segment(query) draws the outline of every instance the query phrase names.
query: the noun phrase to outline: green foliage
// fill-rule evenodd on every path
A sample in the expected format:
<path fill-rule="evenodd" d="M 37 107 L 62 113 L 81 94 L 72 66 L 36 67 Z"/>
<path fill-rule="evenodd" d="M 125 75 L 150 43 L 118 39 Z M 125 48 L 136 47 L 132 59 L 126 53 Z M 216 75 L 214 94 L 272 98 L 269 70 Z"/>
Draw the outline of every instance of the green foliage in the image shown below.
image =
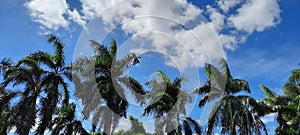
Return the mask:
<path fill-rule="evenodd" d="M 65 78 L 70 79 L 69 68 L 64 65 L 64 58 L 63 43 L 54 35 L 49 35 L 48 42 L 54 44 L 55 52 L 51 55 L 45 52 L 40 51 L 32 53 L 24 58 L 19 60 L 16 64 L 8 64 L 11 62 L 8 60 L 3 60 L 1 63 L 1 71 L 3 71 L 3 82 L 0 84 L 4 87 L 11 85 L 14 87 L 18 85 L 23 87 L 23 90 L 17 95 L 20 99 L 11 107 L 12 110 L 10 116 L 11 122 L 12 120 L 11 126 L 16 126 L 16 134 L 29 134 L 30 130 L 37 124 L 36 118 L 39 118 L 37 129 L 34 134 L 44 134 L 44 133 L 51 121 L 57 107 L 59 105 L 63 106 L 68 104 L 69 100 L 69 93 L 67 85 Z M 41 101 L 38 104 L 37 101 Z"/>
<path fill-rule="evenodd" d="M 181 118 L 180 115 L 186 115 L 185 104 L 192 102 L 190 94 L 185 91 L 181 90 L 181 82 L 186 79 L 182 77 L 177 77 L 172 81 L 162 72 L 160 71 L 156 74 L 158 78 L 154 78 L 148 82 L 146 82 L 146 85 L 150 86 L 151 90 L 149 95 L 151 105 L 148 106 L 144 109 L 143 116 L 153 114 L 156 119 L 155 122 L 155 130 L 156 134 L 162 134 L 165 132 L 171 135 L 176 134 L 183 134 L 183 133 L 187 134 L 196 133 L 201 134 L 201 130 L 199 125 L 194 121 L 190 118 Z"/>
<path fill-rule="evenodd" d="M 209 135 L 211 135 L 213 131 L 216 127 L 221 127 L 221 134 L 237 134 L 237 132 L 240 134 L 250 134 L 254 133 L 257 134 L 261 134 L 261 130 L 267 134 L 267 130 L 263 122 L 259 118 L 260 115 L 262 115 L 263 108 L 252 97 L 241 95 L 235 95 L 240 92 L 243 91 L 250 93 L 250 89 L 247 81 L 233 78 L 229 69 L 228 65 L 222 57 L 219 62 L 221 70 L 210 64 L 206 64 L 205 68 L 208 78 L 204 85 L 195 89 L 194 93 L 202 94 L 203 96 L 199 103 L 199 107 L 202 107 L 209 102 L 217 100 L 210 111 L 206 132 Z"/>
<path fill-rule="evenodd" d="M 48 36 L 48 42 L 52 44 L 54 48 L 54 53 L 50 54 L 46 52 L 38 51 L 30 54 L 14 63 L 9 59 L 5 58 L 0 61 L 0 72 L 3 77 L 0 88 L 0 134 L 6 134 L 12 128 L 16 128 L 16 134 L 28 134 L 36 125 L 37 127 L 35 134 L 44 134 L 45 130 L 50 130 L 52 134 L 89 134 L 83 127 L 81 122 L 75 118 L 76 108 L 74 103 L 69 103 L 70 96 L 66 79 L 72 80 L 75 85 L 75 89 L 76 97 L 82 100 L 83 108 L 83 114 L 87 117 L 92 116 L 93 130 L 94 135 L 101 135 L 106 133 L 100 132 L 95 132 L 96 128 L 99 131 L 103 129 L 108 134 L 113 133 L 116 128 L 121 117 L 126 117 L 127 113 L 128 105 L 125 94 L 126 90 L 130 91 L 140 105 L 146 104 L 145 96 L 140 96 L 148 94 L 146 98 L 150 99 L 151 104 L 144 109 L 143 116 L 153 114 L 155 118 L 155 128 L 156 134 L 162 134 L 167 132 L 169 135 L 182 134 L 201 134 L 201 127 L 196 121 L 189 117 L 182 117 L 182 115 L 186 115 L 185 104 L 191 102 L 191 95 L 181 89 L 181 82 L 185 80 L 183 77 L 177 77 L 173 81 L 165 74 L 160 71 L 156 73 L 158 78 L 145 83 L 150 87 L 150 92 L 146 92 L 140 83 L 133 78 L 123 74 L 132 66 L 139 63 L 139 57 L 132 53 L 126 55 L 122 58 L 116 58 L 118 48 L 115 40 L 111 40 L 110 45 L 107 47 L 93 40 L 89 42 L 94 49 L 94 53 L 93 57 L 80 58 L 74 63 L 68 66 L 65 64 L 64 45 L 60 39 L 52 34 Z M 267 129 L 259 117 L 272 113 L 277 113 L 277 118 L 278 126 L 275 132 L 279 135 L 283 134 L 300 135 L 300 69 L 292 70 L 291 75 L 288 80 L 283 86 L 284 95 L 279 95 L 263 85 L 259 85 L 266 97 L 259 100 L 259 103 L 253 98 L 247 95 L 238 94 L 243 91 L 247 93 L 251 92 L 248 82 L 245 80 L 233 78 L 228 65 L 225 59 L 221 58 L 219 62 L 220 69 L 210 64 L 205 64 L 205 69 L 208 78 L 204 85 L 195 89 L 194 93 L 202 95 L 202 99 L 199 102 L 199 107 L 202 107 L 208 103 L 216 100 L 209 115 L 206 133 L 211 135 L 216 128 L 220 126 L 221 134 L 261 134 L 262 131 L 267 134 Z M 142 122 L 130 115 L 131 128 L 128 130 L 121 130 L 113 134 L 116 135 L 151 135 L 146 132 Z M 21 90 L 7 90 L 8 87 L 21 88 Z"/>
<path fill-rule="evenodd" d="M 87 118 L 92 114 L 94 114 L 92 119 L 94 126 L 101 130 L 104 125 L 103 130 L 108 134 L 114 131 L 121 117 L 126 117 L 128 107 L 128 103 L 126 99 L 125 92 L 127 89 L 131 91 L 135 97 L 137 102 L 141 104 L 145 104 L 145 100 L 141 95 L 147 94 L 146 93 L 139 82 L 130 77 L 124 75 L 124 72 L 132 65 L 132 61 L 138 57 L 134 54 L 129 54 L 120 59 L 116 59 L 117 49 L 117 45 L 115 40 L 112 40 L 109 49 L 103 45 L 93 40 L 90 41 L 92 47 L 94 48 L 94 56 L 89 58 L 79 59 L 74 64 L 73 76 L 74 78 L 77 98 L 81 99 L 83 103 L 84 114 Z M 95 76 L 95 79 L 89 77 L 91 76 Z M 84 72 L 84 70 L 88 70 L 89 72 Z M 90 83 L 89 87 L 85 86 Z M 92 83 L 96 82 L 96 84 Z"/>
<path fill-rule="evenodd" d="M 92 135 L 102 135 L 102 132 L 96 132 Z"/>
<path fill-rule="evenodd" d="M 133 117 L 134 116 L 130 116 L 129 119 L 131 123 L 131 128 L 128 130 L 120 130 L 117 132 L 113 134 L 118 135 L 153 135 L 149 133 L 146 133 L 145 128 L 144 130 L 143 124 L 141 121 L 140 123 L 138 119 Z"/>
<path fill-rule="evenodd" d="M 266 107 L 267 109 L 268 107 L 270 111 L 265 114 L 272 113 L 277 113 L 277 118 L 278 126 L 275 131 L 277 135 L 285 134 L 298 135 L 300 132 L 300 79 L 300 70 L 296 69 L 291 72 L 291 75 L 288 80 L 283 86 L 284 95 L 278 95 L 271 90 L 266 87 L 262 85 L 260 85 L 262 91 L 266 92 L 265 93 L 266 98 L 261 99 L 261 100 Z"/>
<path fill-rule="evenodd" d="M 60 107 L 56 113 L 57 116 L 54 118 L 49 127 L 50 127 L 50 130 L 52 133 L 54 135 L 58 134 L 63 133 L 67 135 L 76 134 L 84 135 L 88 135 L 88 133 L 83 127 L 80 121 L 75 119 L 75 111 L 76 105 L 73 103 Z"/>

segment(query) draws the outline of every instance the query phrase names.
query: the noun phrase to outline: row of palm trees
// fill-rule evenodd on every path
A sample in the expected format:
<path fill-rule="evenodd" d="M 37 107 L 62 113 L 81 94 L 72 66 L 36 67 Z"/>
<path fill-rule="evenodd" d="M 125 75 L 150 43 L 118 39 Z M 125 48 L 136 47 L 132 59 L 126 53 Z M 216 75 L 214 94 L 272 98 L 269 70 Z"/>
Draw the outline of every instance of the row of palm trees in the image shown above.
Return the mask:
<path fill-rule="evenodd" d="M 292 74 L 287 83 L 283 87 L 284 95 L 279 95 L 262 85 L 259 87 L 265 92 L 266 98 L 257 100 L 245 93 L 251 93 L 247 80 L 233 78 L 230 72 L 228 65 L 224 59 L 220 59 L 219 68 L 210 64 L 206 64 L 205 68 L 207 75 L 207 79 L 204 85 L 196 88 L 193 93 L 189 93 L 181 88 L 181 83 L 186 79 L 183 77 L 177 77 L 172 81 L 167 75 L 160 71 L 156 73 L 158 78 L 145 83 L 151 88 L 147 92 L 140 83 L 135 79 L 124 74 L 129 68 L 140 62 L 138 56 L 132 52 L 121 58 L 116 57 L 118 48 L 115 40 L 112 40 L 110 46 L 107 47 L 93 40 L 89 41 L 94 49 L 94 56 L 80 58 L 70 65 L 65 64 L 64 46 L 61 40 L 54 35 L 50 35 L 48 39 L 49 43 L 53 44 L 55 50 L 53 54 L 39 51 L 29 55 L 15 63 L 8 59 L 3 59 L 0 64 L 0 71 L 3 77 L 3 81 L 0 88 L 0 134 L 7 134 L 10 130 L 15 129 L 16 133 L 22 135 L 27 135 L 32 132 L 37 135 L 44 134 L 46 130 L 55 135 L 60 133 L 68 135 L 77 133 L 85 135 L 100 131 L 104 134 L 114 134 L 121 118 L 126 118 L 129 104 L 125 93 L 129 90 L 131 94 L 141 106 L 146 106 L 142 115 L 143 116 L 153 115 L 155 119 L 155 134 L 162 134 L 166 133 L 171 135 L 184 134 L 201 134 L 205 132 L 210 135 L 215 131 L 220 131 L 221 134 L 268 134 L 267 128 L 260 118 L 271 113 L 276 113 L 279 126 L 276 130 L 276 134 L 299 134 L 300 124 L 300 70 L 293 70 Z M 187 116 L 186 112 L 185 105 L 192 102 L 192 94 L 198 94 L 202 97 L 198 104 L 200 108 L 210 102 L 215 102 L 209 115 L 205 131 L 200 127 L 197 121 Z M 91 132 L 84 129 L 81 121 L 77 120 L 75 116 L 76 110 L 76 105 L 70 102 L 70 97 L 68 85 L 67 81 L 72 81 L 75 87 L 75 96 L 83 104 L 83 109 L 82 113 L 84 118 L 91 118 L 92 124 Z M 137 120 L 131 117 L 133 125 L 137 123 Z"/>

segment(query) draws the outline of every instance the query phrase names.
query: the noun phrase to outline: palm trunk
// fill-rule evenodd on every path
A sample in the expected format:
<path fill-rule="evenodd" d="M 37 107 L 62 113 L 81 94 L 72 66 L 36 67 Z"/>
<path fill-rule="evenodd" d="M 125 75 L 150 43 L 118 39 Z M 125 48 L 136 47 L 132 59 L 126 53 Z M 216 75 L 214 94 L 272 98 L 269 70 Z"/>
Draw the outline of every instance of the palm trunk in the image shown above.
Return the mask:
<path fill-rule="evenodd" d="M 106 111 L 106 118 L 104 120 L 104 130 L 103 135 L 111 135 L 110 131 L 111 133 L 111 126 L 112 118 L 112 114 L 110 113 L 112 113 L 108 108 Z"/>

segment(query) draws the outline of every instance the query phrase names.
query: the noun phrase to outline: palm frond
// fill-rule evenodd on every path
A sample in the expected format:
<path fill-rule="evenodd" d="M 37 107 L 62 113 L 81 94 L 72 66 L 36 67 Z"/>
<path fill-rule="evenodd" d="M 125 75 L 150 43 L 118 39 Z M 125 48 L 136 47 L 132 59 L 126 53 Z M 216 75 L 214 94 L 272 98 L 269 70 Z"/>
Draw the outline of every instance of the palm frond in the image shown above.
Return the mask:
<path fill-rule="evenodd" d="M 267 97 L 272 98 L 276 96 L 276 94 L 271 90 L 265 86 L 261 84 L 259 86 L 262 91 L 264 92 Z"/>
<path fill-rule="evenodd" d="M 219 63 L 219 64 L 224 72 L 227 78 L 227 80 L 233 79 L 232 78 L 232 74 L 231 76 L 230 70 L 226 61 L 224 58 L 220 58 Z"/>
<path fill-rule="evenodd" d="M 51 57 L 54 62 L 55 60 L 55 65 L 56 63 L 57 67 L 61 67 L 59 68 L 63 67 L 64 63 L 64 46 L 60 39 L 53 34 L 50 34 L 48 38 L 48 42 L 50 43 L 54 43 L 53 44 L 55 48 L 55 52 Z"/>
<path fill-rule="evenodd" d="M 37 135 L 40 134 L 44 134 L 45 130 L 46 130 L 52 119 L 52 117 L 56 109 L 56 106 L 58 102 L 57 96 L 58 98 L 59 94 L 55 89 L 57 88 L 48 88 L 53 90 L 49 90 L 49 93 L 46 94 L 48 94 L 47 97 L 41 99 L 41 103 L 40 118 L 40 123 L 37 129 L 35 134 Z"/>
<path fill-rule="evenodd" d="M 107 48 L 103 45 L 94 40 L 88 40 L 90 41 L 90 45 L 94 48 L 94 54 L 96 55 L 100 55 L 101 54 L 108 59 L 111 59 L 112 58 Z"/>
<path fill-rule="evenodd" d="M 113 59 L 114 58 L 116 57 L 117 49 L 117 44 L 115 40 L 111 40 L 110 45 L 110 51 L 109 49 L 110 55 Z"/>
<path fill-rule="evenodd" d="M 2 60 L 1 58 L 0 65 L 0 73 L 1 73 L 7 68 L 11 66 L 13 66 L 14 63 L 13 63 L 11 59 L 7 58 L 3 58 Z"/>
<path fill-rule="evenodd" d="M 136 54 L 132 53 L 130 54 L 129 54 L 123 57 L 122 59 L 118 60 L 114 63 L 113 63 L 111 68 L 112 70 L 112 75 L 118 77 L 116 76 L 121 76 L 124 72 L 125 71 L 132 65 L 132 61 L 137 57 Z"/>
<path fill-rule="evenodd" d="M 39 62 L 40 63 L 44 64 L 49 67 L 49 68 L 54 69 L 56 66 L 54 62 L 54 61 L 51 60 L 51 55 L 45 52 L 39 51 L 34 53 L 33 53 L 28 56 L 30 58 L 34 59 L 34 60 Z"/>
<path fill-rule="evenodd" d="M 131 77 L 122 77 L 118 79 L 119 81 L 129 89 L 134 96 L 137 102 L 141 104 L 141 105 L 145 104 L 145 99 L 144 95 L 146 94 L 146 91 L 145 91 L 140 83 Z"/>

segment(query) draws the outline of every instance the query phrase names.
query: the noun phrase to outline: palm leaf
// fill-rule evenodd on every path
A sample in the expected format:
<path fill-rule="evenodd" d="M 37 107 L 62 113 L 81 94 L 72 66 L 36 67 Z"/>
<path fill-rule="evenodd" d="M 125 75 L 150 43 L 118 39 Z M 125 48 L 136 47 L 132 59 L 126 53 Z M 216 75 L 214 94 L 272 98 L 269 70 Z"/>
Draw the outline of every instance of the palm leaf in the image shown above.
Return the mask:
<path fill-rule="evenodd" d="M 261 84 L 259 86 L 262 91 L 264 92 L 267 97 L 272 98 L 276 96 L 276 94 L 271 90 L 265 86 Z"/>
<path fill-rule="evenodd" d="M 53 44 L 55 48 L 55 53 L 51 56 L 53 61 L 55 61 L 56 64 L 58 68 L 59 66 L 60 68 L 63 67 L 64 63 L 64 51 L 63 53 L 64 46 L 60 39 L 55 36 L 54 34 L 50 34 L 48 37 L 48 41 L 49 43 L 53 43 Z"/>

